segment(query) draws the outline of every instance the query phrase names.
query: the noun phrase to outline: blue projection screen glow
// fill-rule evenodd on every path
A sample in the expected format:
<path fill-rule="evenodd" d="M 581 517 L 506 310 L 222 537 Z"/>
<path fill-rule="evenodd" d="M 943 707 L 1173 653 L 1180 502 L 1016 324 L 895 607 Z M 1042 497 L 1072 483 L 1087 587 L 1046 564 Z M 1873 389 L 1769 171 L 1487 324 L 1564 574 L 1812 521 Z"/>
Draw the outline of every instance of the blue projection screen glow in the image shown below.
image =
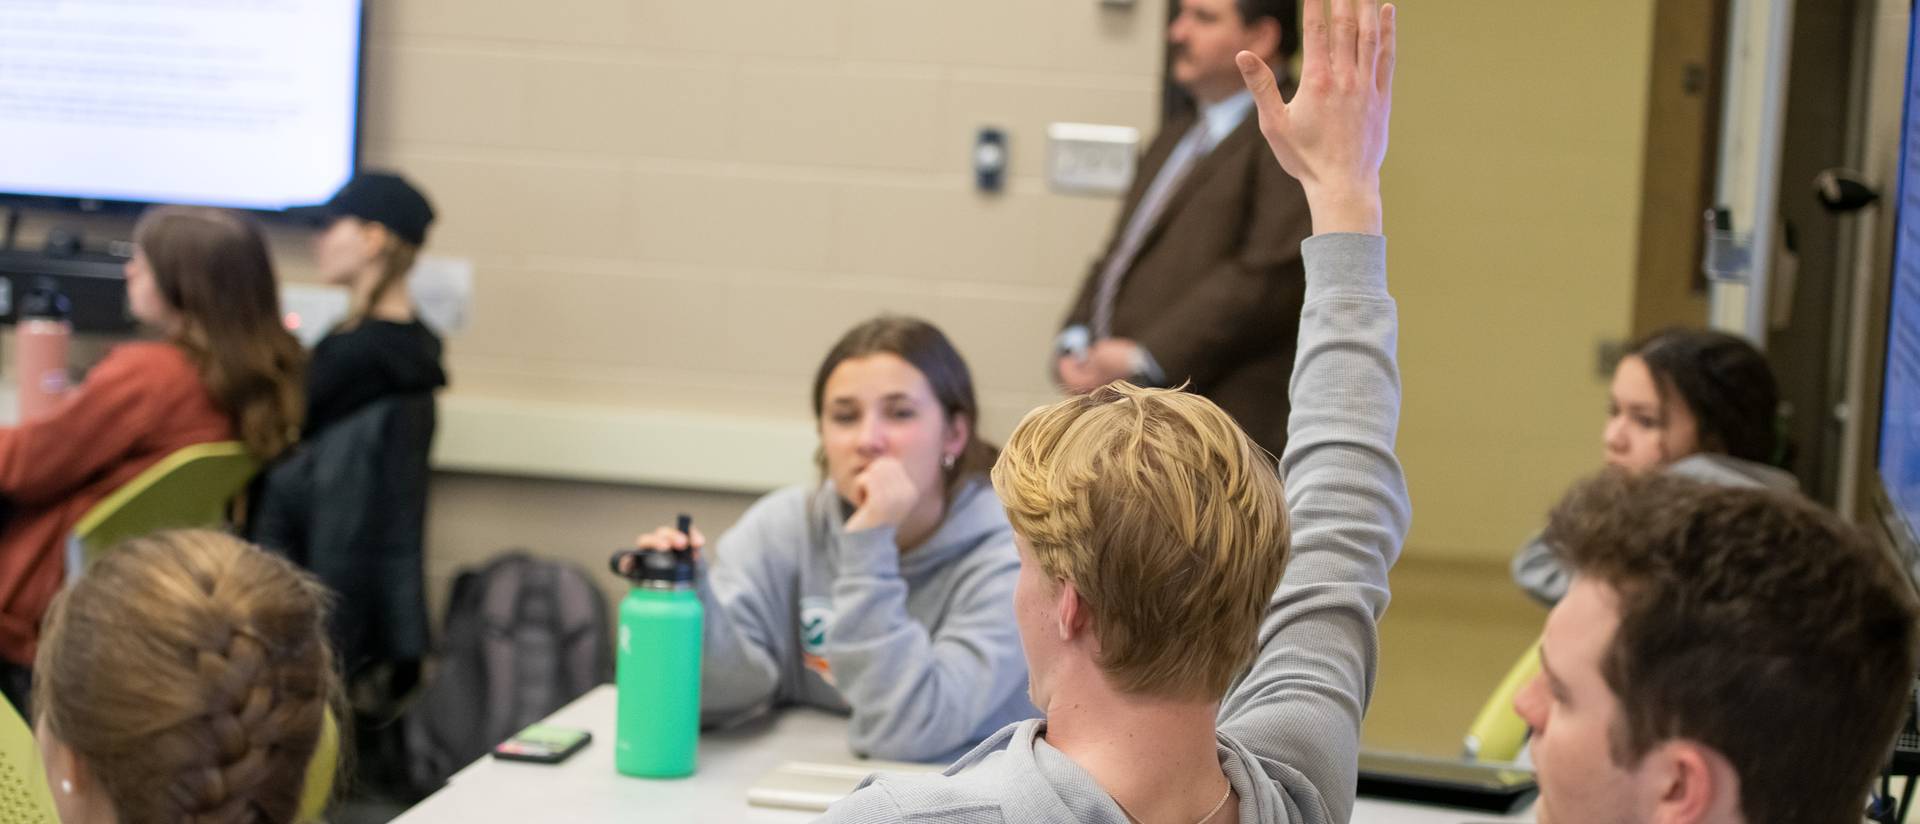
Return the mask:
<path fill-rule="evenodd" d="M 1895 244 L 1878 465 L 1883 487 L 1910 535 L 1920 531 L 1920 84 L 1920 15 L 1915 15 L 1911 32 L 1900 175 L 1898 183 Z"/>

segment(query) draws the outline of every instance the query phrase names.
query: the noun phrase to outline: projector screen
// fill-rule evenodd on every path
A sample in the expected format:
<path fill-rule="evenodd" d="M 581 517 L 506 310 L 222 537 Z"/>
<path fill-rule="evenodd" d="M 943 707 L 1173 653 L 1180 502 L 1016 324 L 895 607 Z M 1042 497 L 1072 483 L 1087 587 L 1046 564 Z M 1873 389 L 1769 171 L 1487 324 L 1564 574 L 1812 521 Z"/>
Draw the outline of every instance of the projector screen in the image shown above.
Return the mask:
<path fill-rule="evenodd" d="M 54 198 L 94 207 L 106 203 L 176 203 L 270 210 L 322 202 L 352 175 L 357 162 L 362 25 L 362 0 L 0 0 L 0 197 Z"/>
<path fill-rule="evenodd" d="M 1920 96 L 1920 14 L 1915 14 L 1910 32 L 1908 76 L 1898 187 L 1889 324 L 1887 338 L 1878 468 L 1883 488 L 1907 536 L 1920 534 Z"/>

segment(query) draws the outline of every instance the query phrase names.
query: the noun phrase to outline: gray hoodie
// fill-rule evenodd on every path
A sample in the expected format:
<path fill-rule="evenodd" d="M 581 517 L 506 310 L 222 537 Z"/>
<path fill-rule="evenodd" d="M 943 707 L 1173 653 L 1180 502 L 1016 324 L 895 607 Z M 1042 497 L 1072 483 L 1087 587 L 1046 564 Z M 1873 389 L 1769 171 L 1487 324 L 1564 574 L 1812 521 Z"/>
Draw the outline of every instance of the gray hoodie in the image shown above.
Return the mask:
<path fill-rule="evenodd" d="M 1400 396 L 1395 350 L 1397 311 L 1386 291 L 1385 240 L 1377 235 L 1318 235 L 1301 244 L 1308 281 L 1292 385 L 1287 447 L 1282 462 L 1294 552 L 1259 630 L 1256 659 L 1222 702 L 1216 732 L 1220 763 L 1239 799 L 1239 820 L 1247 824 L 1332 824 L 1349 820 L 1355 796 L 1360 723 L 1371 694 L 1377 659 L 1377 622 L 1388 602 L 1388 570 L 1399 554 L 1410 516 L 1403 474 L 1393 452 Z M 878 775 L 830 809 L 822 820 L 833 822 L 1127 822 L 1126 816 L 1091 775 L 1045 741 L 1043 721 L 1029 720 L 1002 730 L 938 776 Z"/>
<path fill-rule="evenodd" d="M 781 489 L 762 498 L 716 543 L 712 568 L 700 569 L 699 588 L 706 612 L 702 677 L 703 721 L 727 724 L 775 705 L 800 704 L 851 713 L 848 746 L 858 755 L 909 761 L 949 760 L 1010 722 L 1038 715 L 1026 697 L 1026 667 L 1011 605 L 1019 561 L 1004 511 L 985 479 L 974 479 L 957 492 L 941 525 L 924 544 L 902 555 L 893 527 L 845 532 L 846 507 L 831 484 Z"/>
<path fill-rule="evenodd" d="M 1743 488 L 1757 487 L 1789 492 L 1799 491 L 1797 478 L 1782 469 L 1722 454 L 1697 453 L 1664 467 L 1664 472 L 1720 486 Z M 1522 546 L 1511 562 L 1510 569 L 1514 580 L 1526 593 L 1545 606 L 1551 607 L 1564 597 L 1571 582 L 1572 575 L 1561 563 L 1550 546 L 1537 533 Z"/>

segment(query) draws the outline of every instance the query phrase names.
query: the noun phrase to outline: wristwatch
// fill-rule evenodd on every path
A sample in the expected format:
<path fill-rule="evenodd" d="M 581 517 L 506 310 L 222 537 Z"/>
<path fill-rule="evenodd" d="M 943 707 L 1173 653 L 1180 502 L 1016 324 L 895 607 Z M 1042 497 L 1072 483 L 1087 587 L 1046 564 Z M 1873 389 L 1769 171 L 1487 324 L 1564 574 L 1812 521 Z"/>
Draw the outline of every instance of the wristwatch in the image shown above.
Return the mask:
<path fill-rule="evenodd" d="M 1133 375 L 1133 381 L 1136 385 L 1154 387 L 1164 386 L 1167 380 L 1160 366 L 1147 349 L 1136 342 L 1133 348 L 1129 365 Z"/>

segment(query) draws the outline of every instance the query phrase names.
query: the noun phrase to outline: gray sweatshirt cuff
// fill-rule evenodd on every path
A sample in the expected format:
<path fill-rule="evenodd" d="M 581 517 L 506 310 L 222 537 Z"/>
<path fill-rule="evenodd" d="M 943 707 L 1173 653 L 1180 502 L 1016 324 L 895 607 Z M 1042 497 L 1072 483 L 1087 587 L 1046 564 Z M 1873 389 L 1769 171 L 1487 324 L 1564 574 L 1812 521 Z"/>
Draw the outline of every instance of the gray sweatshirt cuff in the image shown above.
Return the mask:
<path fill-rule="evenodd" d="M 839 553 L 841 574 L 859 573 L 875 577 L 899 577 L 899 551 L 897 543 L 897 527 L 881 526 L 853 532 L 843 533 Z"/>
<path fill-rule="evenodd" d="M 703 552 L 701 557 L 695 561 L 695 589 L 704 601 L 710 601 L 717 605 L 718 600 L 713 588 L 711 576 L 711 567 L 708 559 Z"/>
<path fill-rule="evenodd" d="M 1383 236 L 1357 233 L 1332 233 L 1313 236 L 1302 242 L 1301 247 L 1306 277 L 1305 301 L 1311 303 L 1317 299 L 1338 296 L 1383 297 L 1387 295 L 1386 264 L 1386 240 Z"/>

